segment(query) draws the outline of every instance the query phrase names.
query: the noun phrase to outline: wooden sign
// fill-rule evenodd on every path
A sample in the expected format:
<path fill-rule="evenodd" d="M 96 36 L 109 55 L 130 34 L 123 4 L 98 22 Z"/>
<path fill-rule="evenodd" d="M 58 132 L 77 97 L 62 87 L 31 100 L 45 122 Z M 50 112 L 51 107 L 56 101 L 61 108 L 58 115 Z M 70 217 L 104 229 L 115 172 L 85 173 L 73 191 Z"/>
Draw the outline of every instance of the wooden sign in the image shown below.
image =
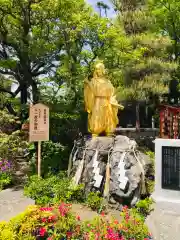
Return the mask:
<path fill-rule="evenodd" d="M 30 113 L 29 118 L 30 122 L 29 135 L 29 141 L 31 142 L 48 141 L 49 139 L 49 108 L 43 104 L 39 103 L 38 104 L 30 106 Z"/>
<path fill-rule="evenodd" d="M 39 103 L 38 104 L 30 106 L 30 110 L 29 117 L 30 121 L 29 132 L 29 141 L 32 142 L 38 142 L 38 150 L 37 154 L 38 162 L 38 175 L 40 178 L 41 174 L 41 141 L 48 141 L 49 139 L 49 108 L 43 104 Z"/>

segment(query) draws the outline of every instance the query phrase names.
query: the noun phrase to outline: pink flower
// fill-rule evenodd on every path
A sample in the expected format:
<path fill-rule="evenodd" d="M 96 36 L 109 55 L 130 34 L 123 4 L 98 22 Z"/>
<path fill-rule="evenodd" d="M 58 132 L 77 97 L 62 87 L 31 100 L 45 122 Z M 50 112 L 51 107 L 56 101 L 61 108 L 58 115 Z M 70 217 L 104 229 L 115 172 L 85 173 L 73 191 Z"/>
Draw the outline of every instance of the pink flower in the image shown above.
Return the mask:
<path fill-rule="evenodd" d="M 90 227 L 91 225 L 92 224 L 87 224 L 87 227 Z"/>
<path fill-rule="evenodd" d="M 52 237 L 48 237 L 48 239 L 46 240 L 53 240 L 53 238 Z"/>
<path fill-rule="evenodd" d="M 125 205 L 122 210 L 122 211 L 126 212 L 128 210 L 128 206 Z"/>
<path fill-rule="evenodd" d="M 100 238 L 100 233 L 96 233 L 95 238 L 95 240 L 99 240 Z"/>
<path fill-rule="evenodd" d="M 40 228 L 39 233 L 41 237 L 42 235 L 42 238 L 45 234 L 46 233 L 46 229 L 44 228 Z"/>
<path fill-rule="evenodd" d="M 41 208 L 40 207 L 40 211 L 52 211 L 54 209 L 50 207 L 45 208 L 45 207 Z"/>
<path fill-rule="evenodd" d="M 79 222 L 81 220 L 79 215 L 77 215 L 76 218 Z"/>
<path fill-rule="evenodd" d="M 59 212 L 61 216 L 63 216 L 67 215 L 67 214 L 69 211 L 70 204 L 66 204 L 62 203 L 59 207 Z"/>

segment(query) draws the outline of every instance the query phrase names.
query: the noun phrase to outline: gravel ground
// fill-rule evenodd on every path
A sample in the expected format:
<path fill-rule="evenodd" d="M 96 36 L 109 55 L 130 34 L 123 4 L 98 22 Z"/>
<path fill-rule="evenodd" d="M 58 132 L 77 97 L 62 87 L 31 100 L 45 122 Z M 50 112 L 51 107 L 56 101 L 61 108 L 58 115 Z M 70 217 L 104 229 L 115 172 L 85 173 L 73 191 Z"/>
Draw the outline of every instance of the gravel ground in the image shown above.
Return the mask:
<path fill-rule="evenodd" d="M 22 188 L 10 188 L 12 189 L 7 189 L 0 192 L 0 221 L 5 220 L 3 221 L 7 221 L 9 220 L 13 217 L 22 212 L 30 205 L 34 205 L 34 201 L 30 199 L 23 196 L 23 192 Z M 90 220 L 99 215 L 85 206 L 83 206 L 79 204 L 73 204 L 72 207 L 72 211 L 80 216 L 82 220 Z M 120 215 L 119 211 L 110 211 L 112 212 L 108 214 L 109 219 L 111 217 L 117 218 L 116 219 L 120 220 Z"/>
<path fill-rule="evenodd" d="M 34 203 L 34 201 L 23 196 L 23 191 L 22 189 L 14 188 L 10 188 L 12 189 L 7 189 L 0 192 L 0 221 L 5 220 L 3 221 L 7 221 L 18 214 L 22 212 L 26 209 L 27 206 L 35 204 Z"/>

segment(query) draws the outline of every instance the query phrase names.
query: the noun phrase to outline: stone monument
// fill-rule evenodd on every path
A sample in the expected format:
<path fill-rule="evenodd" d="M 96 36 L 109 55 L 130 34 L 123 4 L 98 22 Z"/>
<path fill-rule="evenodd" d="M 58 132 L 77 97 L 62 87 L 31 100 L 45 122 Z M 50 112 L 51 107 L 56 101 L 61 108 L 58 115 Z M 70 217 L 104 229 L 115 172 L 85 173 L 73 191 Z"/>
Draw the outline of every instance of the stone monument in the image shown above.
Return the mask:
<path fill-rule="evenodd" d="M 155 142 L 155 191 L 152 196 L 154 200 L 162 206 L 163 204 L 171 206 L 169 209 L 176 212 L 179 211 L 180 214 L 180 179 L 180 139 L 156 139 Z M 167 209 L 167 207 L 164 208 Z"/>

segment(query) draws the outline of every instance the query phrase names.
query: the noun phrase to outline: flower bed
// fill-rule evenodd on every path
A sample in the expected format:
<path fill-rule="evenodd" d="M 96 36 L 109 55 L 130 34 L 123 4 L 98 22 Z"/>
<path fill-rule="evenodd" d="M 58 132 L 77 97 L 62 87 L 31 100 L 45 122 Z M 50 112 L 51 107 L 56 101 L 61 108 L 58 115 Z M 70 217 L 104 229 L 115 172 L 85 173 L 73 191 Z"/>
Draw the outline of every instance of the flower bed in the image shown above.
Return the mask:
<path fill-rule="evenodd" d="M 144 219 L 133 210 L 130 210 L 125 206 L 122 213 L 123 219 L 121 223 L 114 219 L 110 221 L 106 219 L 106 217 L 103 213 L 98 217 L 91 221 L 85 222 L 81 221 L 80 217 L 74 215 L 71 211 L 71 205 L 69 204 L 62 203 L 58 206 L 40 208 L 36 206 L 31 206 L 23 213 L 14 218 L 7 223 L 2 221 L 0 224 L 0 239 L 9 240 L 19 239 L 28 240 L 64 240 L 68 239 L 75 240 L 145 240 L 152 239 L 149 234 L 147 228 L 144 224 Z"/>

